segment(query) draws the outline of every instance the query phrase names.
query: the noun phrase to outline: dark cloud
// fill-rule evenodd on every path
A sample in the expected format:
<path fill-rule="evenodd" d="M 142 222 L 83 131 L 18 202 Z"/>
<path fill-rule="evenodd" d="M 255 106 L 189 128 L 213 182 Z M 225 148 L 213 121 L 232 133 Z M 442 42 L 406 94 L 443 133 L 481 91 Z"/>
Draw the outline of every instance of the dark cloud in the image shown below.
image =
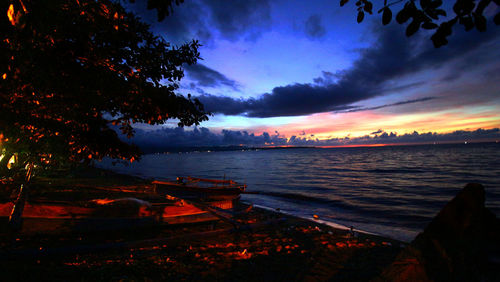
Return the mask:
<path fill-rule="evenodd" d="M 241 99 L 237 99 L 229 97 L 223 96 L 217 96 L 206 94 L 203 95 L 198 97 L 198 98 L 203 105 L 206 110 L 213 113 L 215 111 L 221 113 L 221 112 L 227 115 L 239 115 L 246 112 L 251 106 L 251 103 L 255 100 L 251 99 L 247 100 Z"/>
<path fill-rule="evenodd" d="M 445 82 L 451 82 L 456 80 L 462 76 L 462 74 L 460 73 L 449 73 L 440 79 L 442 80 L 440 81 Z"/>
<path fill-rule="evenodd" d="M 357 112 L 361 111 L 374 110 L 389 107 L 402 105 L 415 103 L 428 101 L 431 100 L 436 99 L 436 97 L 424 97 L 422 98 L 409 100 L 393 103 L 378 106 L 370 107 L 362 107 L 344 110 L 342 111 L 336 111 L 339 112 L 344 112 L 342 113 L 351 112 Z"/>
<path fill-rule="evenodd" d="M 342 73 L 341 72 L 337 73 L 334 73 L 326 71 L 322 71 L 322 76 L 318 77 L 313 79 L 313 82 L 318 85 L 320 85 L 327 86 L 335 83 L 342 77 Z"/>
<path fill-rule="evenodd" d="M 247 39 L 256 39 L 260 34 L 261 30 L 269 28 L 271 23 L 270 8 L 269 0 L 254 0 L 250 1 L 246 0 L 233 0 L 229 2 L 224 0 L 205 0 L 204 3 L 209 9 L 212 21 L 220 33 L 227 39 L 232 40 L 236 40 L 243 36 Z"/>
<path fill-rule="evenodd" d="M 307 36 L 313 39 L 320 38 L 324 37 L 326 34 L 326 30 L 322 23 L 322 19 L 321 19 L 320 15 L 314 14 L 316 15 L 312 15 L 306 20 L 305 25 L 305 32 Z"/>
<path fill-rule="evenodd" d="M 178 44 L 194 38 L 199 40 L 204 44 L 210 44 L 214 36 L 219 35 L 225 39 L 233 41 L 241 39 L 252 40 L 258 38 L 263 31 L 268 29 L 271 25 L 270 6 L 268 0 L 257 0 L 253 1 L 241 0 L 226 1 L 218 0 L 191 0 L 174 7 L 174 12 L 161 22 L 157 22 L 156 12 L 147 10 L 145 5 L 142 1 L 138 1 L 134 4 L 127 4 L 128 7 L 146 21 L 151 24 L 153 29 L 156 33 L 161 34 L 168 40 Z"/>
<path fill-rule="evenodd" d="M 205 107 L 210 111 L 229 115 L 243 115 L 251 117 L 268 117 L 305 115 L 314 113 L 345 110 L 355 108 L 351 104 L 399 90 L 387 88 L 386 84 L 406 75 L 429 69 L 435 69 L 462 60 L 466 60 L 479 51 L 493 55 L 497 53 L 497 48 L 487 48 L 479 49 L 494 40 L 498 40 L 498 29 L 493 28 L 483 33 L 473 31 L 467 32 L 457 31 L 452 37 L 448 45 L 438 49 L 434 48 L 428 39 L 413 37 L 408 39 L 402 32 L 400 26 L 393 25 L 383 28 L 376 32 L 377 39 L 372 47 L 362 50 L 359 59 L 353 63 L 353 67 L 337 74 L 324 72 L 322 77 L 315 79 L 313 83 L 292 84 L 285 86 L 276 87 L 269 93 L 264 94 L 257 98 L 245 100 L 239 99 L 225 100 L 228 104 L 223 104 L 221 98 L 213 95 L 200 95 L 200 101 L 210 106 Z M 419 82 L 402 87 L 400 91 L 405 87 L 412 87 L 425 83 Z M 465 70 L 455 68 L 454 72 L 459 73 Z M 488 56 L 483 54 L 480 58 L 487 60 Z"/>
<path fill-rule="evenodd" d="M 188 77 L 192 80 L 196 81 L 197 86 L 206 86 L 210 87 L 227 86 L 231 88 L 236 91 L 239 91 L 239 84 L 234 80 L 230 79 L 224 75 L 217 71 L 207 67 L 202 64 L 190 65 L 192 66 L 186 65 L 185 67 L 185 71 Z"/>
<path fill-rule="evenodd" d="M 419 86 L 424 85 L 425 83 L 424 81 L 420 81 L 418 82 L 410 83 L 398 86 L 393 87 L 389 87 L 385 88 L 384 89 L 383 91 L 388 93 L 389 92 L 399 92 L 413 88 Z"/>
<path fill-rule="evenodd" d="M 500 128 L 488 129 L 479 129 L 472 131 L 461 130 L 443 134 L 433 132 L 421 133 L 416 132 L 399 135 L 393 132 L 386 132 L 381 129 L 373 132 L 369 135 L 358 137 L 353 137 L 333 138 L 325 140 L 319 140 L 314 138 L 314 134 L 308 137 L 304 134 L 294 135 L 289 138 L 287 138 L 276 131 L 272 134 L 265 132 L 259 135 L 242 131 L 224 130 L 220 133 L 214 133 L 206 128 L 194 128 L 194 130 L 186 130 L 183 128 L 165 128 L 152 131 L 137 130 L 135 137 L 129 141 L 133 142 L 146 152 L 158 152 L 167 151 L 172 148 L 187 147 L 224 146 L 238 145 L 253 146 L 280 145 L 303 146 L 327 146 L 385 144 L 428 143 L 478 141 L 494 141 L 500 139 Z"/>
<path fill-rule="evenodd" d="M 382 129 L 378 129 L 378 130 L 371 133 L 369 134 L 373 135 L 376 135 L 384 132 Z"/>

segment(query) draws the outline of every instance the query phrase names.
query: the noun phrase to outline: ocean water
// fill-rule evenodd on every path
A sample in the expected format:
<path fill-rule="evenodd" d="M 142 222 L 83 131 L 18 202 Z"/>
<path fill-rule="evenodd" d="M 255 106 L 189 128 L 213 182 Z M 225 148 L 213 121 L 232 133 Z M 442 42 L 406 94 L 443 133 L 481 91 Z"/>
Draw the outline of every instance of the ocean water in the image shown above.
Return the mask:
<path fill-rule="evenodd" d="M 442 207 L 458 193 L 467 183 L 474 182 L 484 184 L 486 191 L 486 204 L 498 217 L 500 213 L 500 143 L 495 143 L 463 144 L 340 148 L 308 148 L 238 151 L 153 154 L 143 156 L 142 160 L 128 166 L 112 165 L 110 160 L 106 160 L 97 165 L 119 172 L 148 178 L 171 180 L 179 176 L 193 176 L 207 178 L 229 178 L 248 185 L 247 191 L 260 193 L 243 195 L 242 199 L 255 205 L 273 209 L 311 219 L 317 214 L 323 222 L 341 225 L 409 242 L 426 226 Z"/>

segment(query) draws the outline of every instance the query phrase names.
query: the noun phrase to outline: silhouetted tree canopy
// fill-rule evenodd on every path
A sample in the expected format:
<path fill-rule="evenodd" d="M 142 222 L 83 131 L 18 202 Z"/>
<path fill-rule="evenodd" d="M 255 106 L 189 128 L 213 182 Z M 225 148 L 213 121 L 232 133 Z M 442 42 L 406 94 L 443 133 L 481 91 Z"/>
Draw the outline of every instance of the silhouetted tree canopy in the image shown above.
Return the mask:
<path fill-rule="evenodd" d="M 158 21 L 161 21 L 167 16 L 173 12 L 173 8 L 174 4 L 179 5 L 185 1 L 183 0 L 148 0 L 147 3 L 147 7 L 149 10 L 156 9 L 157 13 Z M 132 3 L 134 3 L 137 1 L 135 0 L 128 0 Z"/>
<path fill-rule="evenodd" d="M 132 14 L 125 11 L 119 1 L 105 0 L 13 0 L 1 2 L 0 79 L 0 152 L 18 153 L 25 161 L 40 164 L 52 162 L 56 160 L 80 162 L 91 159 L 101 159 L 106 156 L 132 161 L 141 156 L 138 148 L 121 141 L 112 127 L 117 125 L 125 135 L 132 136 L 134 132 L 131 123 L 161 124 L 170 119 L 178 119 L 180 126 L 197 124 L 208 119 L 200 102 L 174 93 L 178 87 L 177 83 L 183 76 L 182 64 L 195 64 L 199 56 L 197 40 L 181 46 L 173 46 L 151 33 L 148 26 Z M 168 14 L 173 1 L 149 1 L 154 9 L 158 7 L 159 18 Z"/>
<path fill-rule="evenodd" d="M 453 26 L 458 23 L 463 26 L 466 32 L 475 28 L 479 31 L 485 31 L 487 27 L 487 19 L 484 15 L 485 8 L 490 4 L 500 6 L 500 0 L 455 0 L 453 7 L 453 11 L 454 15 L 448 16 L 445 10 L 442 9 L 443 1 L 439 0 L 422 0 L 418 1 L 412 0 L 405 1 L 401 0 L 390 1 L 384 0 L 383 7 L 377 11 L 382 14 L 382 21 L 383 25 L 389 24 L 393 17 L 393 6 L 403 7 L 394 15 L 396 20 L 400 25 L 410 21 L 406 28 L 406 35 L 410 36 L 414 34 L 421 28 L 431 30 L 436 30 L 431 38 L 435 47 L 437 48 L 448 43 L 447 37 L 451 35 Z M 357 0 L 355 3 L 357 11 L 357 22 L 360 23 L 364 20 L 365 13 L 373 14 L 373 5 L 372 1 L 366 0 Z M 493 20 L 496 25 L 500 25 L 500 11 L 494 16 Z M 340 0 L 340 6 L 344 6 L 350 0 Z"/>

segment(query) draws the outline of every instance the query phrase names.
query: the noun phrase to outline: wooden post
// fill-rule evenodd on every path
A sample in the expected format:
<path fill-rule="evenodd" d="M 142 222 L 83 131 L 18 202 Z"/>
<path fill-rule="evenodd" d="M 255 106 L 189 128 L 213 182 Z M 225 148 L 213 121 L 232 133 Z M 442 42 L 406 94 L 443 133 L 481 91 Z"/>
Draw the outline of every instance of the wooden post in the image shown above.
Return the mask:
<path fill-rule="evenodd" d="M 19 231 L 22 226 L 22 215 L 24 208 L 27 196 L 29 192 L 29 185 L 34 167 L 34 165 L 31 161 L 28 165 L 28 169 L 26 175 L 25 182 L 21 185 L 20 190 L 9 219 L 9 228 L 13 231 Z"/>

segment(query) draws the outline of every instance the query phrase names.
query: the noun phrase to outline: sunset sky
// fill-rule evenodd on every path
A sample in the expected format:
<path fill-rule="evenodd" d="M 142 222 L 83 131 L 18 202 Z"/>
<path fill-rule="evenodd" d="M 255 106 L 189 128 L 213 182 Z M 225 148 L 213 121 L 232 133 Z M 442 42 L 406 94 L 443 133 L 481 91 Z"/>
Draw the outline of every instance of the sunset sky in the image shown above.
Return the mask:
<path fill-rule="evenodd" d="M 412 135 L 416 131 L 420 134 L 429 132 L 457 137 L 457 131 L 490 130 L 483 137 L 494 139 L 500 136 L 496 128 L 500 127 L 500 30 L 490 19 L 499 10 L 492 3 L 484 12 L 488 19 L 488 31 L 481 33 L 476 31 L 464 32 L 462 26 L 455 26 L 447 46 L 435 50 L 430 39 L 430 33 L 423 29 L 409 39 L 404 34 L 404 26 L 394 22 L 382 27 L 380 14 L 366 17 L 363 23 L 357 25 L 354 1 L 340 9 L 338 0 L 318 1 L 221 1 L 197 0 L 186 2 L 175 8 L 173 15 L 158 24 L 155 13 L 139 5 L 129 7 L 151 25 L 155 33 L 178 45 L 195 38 L 203 45 L 200 50 L 202 59 L 196 66 L 185 66 L 185 77 L 180 83 L 179 93 L 197 96 L 213 116 L 193 132 L 193 128 L 173 129 L 177 122 L 173 121 L 160 128 L 138 126 L 138 141 L 152 134 L 171 143 L 181 139 L 198 138 L 193 144 L 206 145 L 244 142 L 249 138 L 262 140 L 279 139 L 282 144 L 300 140 L 336 145 L 339 140 L 372 139 L 371 143 L 383 142 L 376 137 Z M 228 138 L 226 136 L 241 136 L 240 140 Z"/>

